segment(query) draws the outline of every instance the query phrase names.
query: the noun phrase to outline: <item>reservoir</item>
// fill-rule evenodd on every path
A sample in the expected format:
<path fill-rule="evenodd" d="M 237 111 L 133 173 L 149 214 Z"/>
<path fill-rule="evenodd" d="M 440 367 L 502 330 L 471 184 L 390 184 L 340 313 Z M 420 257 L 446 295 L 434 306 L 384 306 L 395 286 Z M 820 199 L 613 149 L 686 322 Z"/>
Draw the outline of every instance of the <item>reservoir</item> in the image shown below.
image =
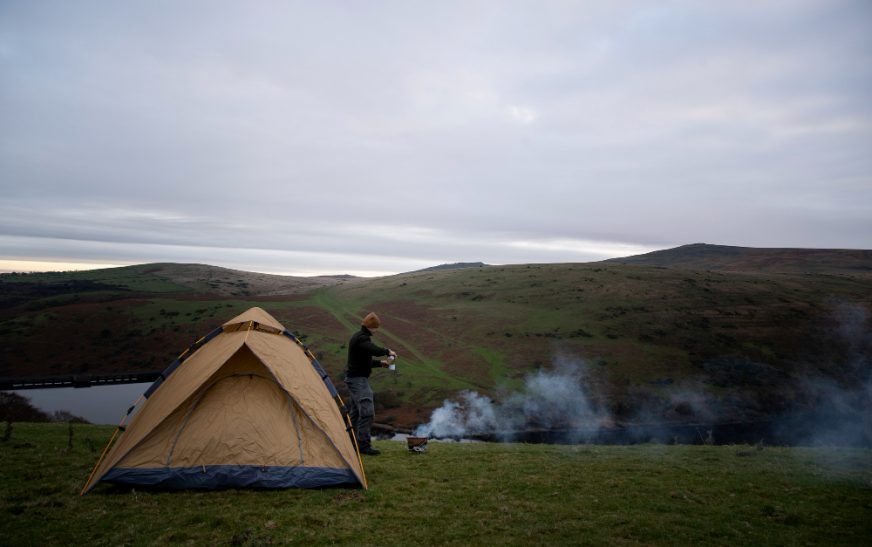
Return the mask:
<path fill-rule="evenodd" d="M 117 425 L 128 410 L 150 386 L 152 382 L 141 383 L 106 385 L 76 388 L 71 387 L 16 390 L 9 390 L 29 399 L 33 406 L 52 415 L 55 411 L 64 410 L 81 417 L 94 424 L 106 424 Z"/>

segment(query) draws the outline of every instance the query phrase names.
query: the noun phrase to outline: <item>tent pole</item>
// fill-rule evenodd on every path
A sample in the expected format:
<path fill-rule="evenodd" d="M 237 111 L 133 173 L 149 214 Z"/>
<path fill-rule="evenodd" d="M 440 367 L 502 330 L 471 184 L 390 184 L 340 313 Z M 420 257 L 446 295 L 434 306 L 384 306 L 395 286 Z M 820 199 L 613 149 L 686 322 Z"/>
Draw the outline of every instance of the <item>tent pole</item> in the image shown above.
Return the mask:
<path fill-rule="evenodd" d="M 368 489 L 368 483 L 357 440 L 353 425 L 347 412 L 341 412 L 345 420 L 353 442 L 354 447 L 360 466 L 363 477 L 363 485 L 364 489 Z M 345 409 L 344 402 L 339 394 L 337 392 L 336 399 L 338 400 L 340 409 Z"/>
<path fill-rule="evenodd" d="M 97 469 L 103 460 L 109 448 L 116 437 L 119 431 L 121 431 L 126 421 L 130 414 L 136 407 L 140 401 L 144 399 L 144 395 L 140 395 L 122 418 L 119 424 L 103 451 L 95 466 L 87 480 L 85 486 L 80 494 L 80 496 L 84 495 L 85 491 L 90 483 Z"/>
<path fill-rule="evenodd" d="M 94 467 L 85 484 L 81 492 L 80 491 L 80 496 L 84 495 L 88 487 L 98 468 L 102 462 L 109 448 L 112 444 L 118 433 L 121 429 L 121 425 L 119 425 L 114 432 Z"/>

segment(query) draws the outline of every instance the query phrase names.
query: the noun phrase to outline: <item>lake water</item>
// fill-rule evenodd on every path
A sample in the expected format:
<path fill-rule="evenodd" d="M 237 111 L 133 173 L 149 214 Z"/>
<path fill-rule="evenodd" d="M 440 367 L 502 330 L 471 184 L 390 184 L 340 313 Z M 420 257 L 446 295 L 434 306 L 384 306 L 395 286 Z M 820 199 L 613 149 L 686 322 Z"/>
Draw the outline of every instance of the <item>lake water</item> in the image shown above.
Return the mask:
<path fill-rule="evenodd" d="M 80 388 L 58 388 L 15 390 L 14 392 L 29 399 L 32 405 L 50 414 L 60 409 L 82 417 L 94 424 L 106 424 L 117 425 L 130 407 L 151 386 L 151 382 L 146 383 L 121 384 Z"/>

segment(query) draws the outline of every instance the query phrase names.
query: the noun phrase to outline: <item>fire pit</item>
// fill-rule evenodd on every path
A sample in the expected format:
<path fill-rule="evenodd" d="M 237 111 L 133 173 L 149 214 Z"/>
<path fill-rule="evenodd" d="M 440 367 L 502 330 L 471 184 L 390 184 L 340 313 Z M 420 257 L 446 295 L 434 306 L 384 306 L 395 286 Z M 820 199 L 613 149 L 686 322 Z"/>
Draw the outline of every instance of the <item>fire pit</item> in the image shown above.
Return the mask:
<path fill-rule="evenodd" d="M 407 441 L 408 450 L 413 453 L 422 453 L 426 452 L 428 437 L 408 436 Z"/>

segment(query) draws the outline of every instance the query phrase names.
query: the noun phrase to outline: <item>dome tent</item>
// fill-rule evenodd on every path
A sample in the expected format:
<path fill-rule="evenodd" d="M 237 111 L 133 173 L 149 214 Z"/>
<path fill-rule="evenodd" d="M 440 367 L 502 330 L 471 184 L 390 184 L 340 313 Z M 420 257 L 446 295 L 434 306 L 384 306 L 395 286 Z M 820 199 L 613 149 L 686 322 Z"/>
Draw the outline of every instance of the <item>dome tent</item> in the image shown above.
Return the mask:
<path fill-rule="evenodd" d="M 256 306 L 236 317 L 199 340 L 174 361 L 144 394 L 145 401 L 126 428 L 117 428 L 118 441 L 106 448 L 81 493 L 86 493 L 100 481 L 175 489 L 211 489 L 240 487 L 271 488 L 342 486 L 367 487 L 363 466 L 340 399 L 328 375 L 307 348 L 268 313 Z"/>

